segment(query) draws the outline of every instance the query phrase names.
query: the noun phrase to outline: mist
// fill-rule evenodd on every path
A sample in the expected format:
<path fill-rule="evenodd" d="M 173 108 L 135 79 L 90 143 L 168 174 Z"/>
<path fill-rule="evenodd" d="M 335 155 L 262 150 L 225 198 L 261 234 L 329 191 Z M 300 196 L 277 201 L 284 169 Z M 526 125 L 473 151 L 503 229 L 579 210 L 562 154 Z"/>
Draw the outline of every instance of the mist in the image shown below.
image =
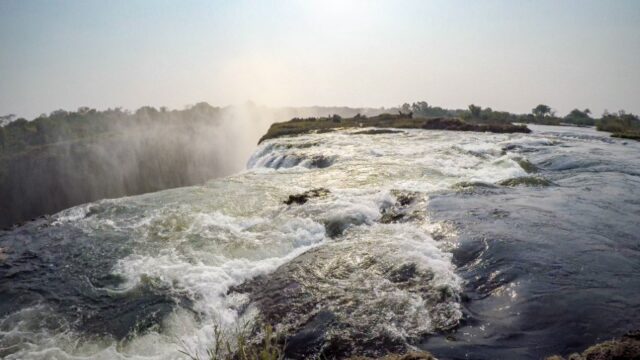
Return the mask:
<path fill-rule="evenodd" d="M 234 106 L 214 107 L 206 103 L 200 103 L 181 110 L 156 109 L 152 107 L 143 107 L 132 113 L 121 109 L 97 110 L 86 108 L 73 112 L 58 110 L 30 121 L 19 119 L 0 129 L 5 134 L 0 155 L 0 226 L 6 227 L 40 216 L 50 214 L 75 205 L 107 198 L 116 198 L 178 187 L 202 184 L 211 179 L 226 176 L 242 170 L 261 136 L 273 122 L 289 120 L 294 117 L 325 116 L 333 114 L 352 116 L 358 113 L 375 114 L 382 110 L 338 107 L 273 108 L 249 103 Z"/>

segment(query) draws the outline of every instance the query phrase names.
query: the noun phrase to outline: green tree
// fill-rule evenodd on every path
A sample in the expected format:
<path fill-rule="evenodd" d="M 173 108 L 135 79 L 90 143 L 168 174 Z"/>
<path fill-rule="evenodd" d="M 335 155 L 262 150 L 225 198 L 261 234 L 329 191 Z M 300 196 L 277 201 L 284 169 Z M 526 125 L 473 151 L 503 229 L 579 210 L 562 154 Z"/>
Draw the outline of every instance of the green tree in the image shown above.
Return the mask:
<path fill-rule="evenodd" d="M 4 127 L 1 127 L 0 125 L 0 151 L 4 152 L 5 148 L 6 138 L 5 131 Z"/>
<path fill-rule="evenodd" d="M 595 120 L 590 116 L 591 112 L 589 109 L 581 110 L 577 109 L 573 109 L 564 119 L 565 122 L 580 125 L 595 125 Z"/>
<path fill-rule="evenodd" d="M 13 114 L 7 114 L 9 115 L 0 116 L 0 127 L 8 124 L 14 120 L 16 116 Z"/>
<path fill-rule="evenodd" d="M 469 111 L 471 114 L 472 118 L 479 118 L 481 114 L 482 110 L 482 108 L 473 104 L 470 104 L 468 107 Z"/>
<path fill-rule="evenodd" d="M 548 106 L 543 104 L 539 104 L 539 105 L 532 109 L 532 114 L 535 116 L 540 118 L 551 115 L 551 108 Z"/>

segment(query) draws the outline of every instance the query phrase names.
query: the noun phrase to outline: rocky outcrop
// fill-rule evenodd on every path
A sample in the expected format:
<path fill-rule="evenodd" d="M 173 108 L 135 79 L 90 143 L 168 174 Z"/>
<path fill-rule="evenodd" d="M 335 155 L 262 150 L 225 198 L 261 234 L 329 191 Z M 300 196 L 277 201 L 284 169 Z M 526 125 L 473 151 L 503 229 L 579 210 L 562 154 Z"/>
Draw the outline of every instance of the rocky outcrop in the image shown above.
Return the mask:
<path fill-rule="evenodd" d="M 499 185 L 503 186 L 512 187 L 522 186 L 537 187 L 544 187 L 553 185 L 550 181 L 542 177 L 534 176 L 525 176 L 523 177 L 519 177 L 507 179 L 499 182 Z"/>
<path fill-rule="evenodd" d="M 630 360 L 636 360 L 640 359 L 640 330 L 636 330 L 628 333 L 621 338 L 600 343 L 590 347 L 580 354 L 576 353 L 570 355 L 566 358 L 557 355 L 545 358 L 548 360 Z"/>
<path fill-rule="evenodd" d="M 429 119 L 425 121 L 422 127 L 423 129 L 436 130 L 467 131 L 489 132 L 498 133 L 529 133 L 532 131 L 524 125 L 502 124 L 477 124 L 466 122 L 460 119 L 454 118 L 436 118 L 434 119 Z"/>
<path fill-rule="evenodd" d="M 532 131 L 524 125 L 515 125 L 508 123 L 476 123 L 468 122 L 458 118 L 415 118 L 406 114 L 393 115 L 388 113 L 372 117 L 340 118 L 338 122 L 333 117 L 321 118 L 295 119 L 289 121 L 272 124 L 266 134 L 262 136 L 259 142 L 284 136 L 292 136 L 313 133 L 323 133 L 332 131 L 336 129 L 361 128 L 381 128 L 359 131 L 352 134 L 380 134 L 395 131 L 387 129 L 417 129 L 463 131 L 470 131 L 504 133 L 528 133 Z"/>
<path fill-rule="evenodd" d="M 309 190 L 299 194 L 289 195 L 288 199 L 283 202 L 288 205 L 296 204 L 300 205 L 306 203 L 310 198 L 323 197 L 329 194 L 331 192 L 327 189 L 323 188 L 319 188 L 315 189 Z"/>

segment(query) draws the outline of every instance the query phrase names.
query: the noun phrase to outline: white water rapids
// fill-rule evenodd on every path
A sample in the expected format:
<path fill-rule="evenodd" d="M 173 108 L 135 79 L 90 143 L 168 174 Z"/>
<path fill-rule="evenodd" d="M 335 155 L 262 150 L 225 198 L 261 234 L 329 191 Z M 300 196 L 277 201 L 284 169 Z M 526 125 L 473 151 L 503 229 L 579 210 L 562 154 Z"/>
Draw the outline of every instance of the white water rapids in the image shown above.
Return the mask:
<path fill-rule="evenodd" d="M 46 295 L 6 314 L 0 321 L 0 354 L 10 359 L 183 359 L 180 349 L 203 355 L 213 341 L 215 325 L 233 330 L 261 315 L 245 293 L 230 291 L 257 276 L 270 274 L 311 249 L 326 249 L 332 257 L 313 259 L 307 270 L 319 278 L 341 276 L 316 286 L 332 296 L 321 303 L 354 324 L 370 326 L 372 332 L 384 332 L 404 341 L 457 326 L 461 318 L 460 299 L 463 284 L 451 260 L 450 250 L 456 246 L 454 231 L 442 223 L 434 222 L 425 208 L 432 194 L 457 188 L 462 183 L 494 183 L 530 175 L 520 165 L 527 155 L 504 151 L 506 145 L 553 143 L 553 139 L 534 134 L 498 134 L 463 132 L 404 130 L 397 134 L 355 135 L 347 131 L 268 140 L 259 146 L 248 162 L 247 169 L 239 174 L 211 181 L 202 186 L 175 189 L 139 196 L 100 201 L 68 209 L 52 217 L 51 224 L 23 239 L 35 242 L 41 233 L 60 230 L 60 241 L 72 248 L 74 240 L 97 244 L 88 246 L 92 261 L 67 259 L 55 265 L 56 277 L 87 283 L 88 291 L 117 299 L 140 293 L 142 288 L 175 300 L 170 310 L 120 339 L 114 334 L 83 331 L 94 316 L 110 317 L 78 297 L 71 312 L 65 299 L 53 302 Z M 426 274 L 420 291 L 393 282 L 385 275 L 397 266 L 415 263 L 417 273 Z M 385 212 L 397 205 L 400 194 L 412 194 L 415 198 L 410 222 L 381 222 Z M 109 275 L 121 281 L 97 284 L 89 273 L 83 281 L 83 269 L 104 262 Z M 287 196 L 318 188 L 329 189 L 328 195 L 310 199 L 304 204 L 284 205 Z M 61 250 L 52 239 L 51 245 L 40 245 L 53 254 Z M 429 292 L 445 290 L 449 295 L 441 299 Z M 328 223 L 340 230 L 336 234 L 328 233 Z M 308 280 L 303 273 L 291 275 L 300 281 Z M 273 324 L 286 328 L 289 324 Z M 375 265 L 366 265 L 373 258 Z"/>

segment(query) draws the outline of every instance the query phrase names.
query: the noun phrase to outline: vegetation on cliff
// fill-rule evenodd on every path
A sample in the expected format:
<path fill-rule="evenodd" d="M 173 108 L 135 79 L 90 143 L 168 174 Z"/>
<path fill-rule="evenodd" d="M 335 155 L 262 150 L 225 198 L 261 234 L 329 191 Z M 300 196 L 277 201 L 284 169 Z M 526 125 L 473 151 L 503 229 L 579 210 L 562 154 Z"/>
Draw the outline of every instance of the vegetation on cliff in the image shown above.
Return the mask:
<path fill-rule="evenodd" d="M 119 197 L 202 183 L 212 178 L 228 175 L 241 169 L 255 146 L 255 141 L 273 121 L 300 116 L 321 116 L 336 113 L 352 116 L 358 113 L 377 114 L 380 110 L 337 107 L 269 108 L 249 103 L 244 105 L 224 108 L 214 107 L 204 102 L 181 110 L 170 110 L 163 108 L 143 107 L 132 113 L 118 108 L 101 111 L 84 107 L 74 111 L 60 110 L 28 120 L 10 115 L 0 117 L 0 222 L 0 229 L 46 214 L 50 214 L 75 205 L 105 198 Z"/>

